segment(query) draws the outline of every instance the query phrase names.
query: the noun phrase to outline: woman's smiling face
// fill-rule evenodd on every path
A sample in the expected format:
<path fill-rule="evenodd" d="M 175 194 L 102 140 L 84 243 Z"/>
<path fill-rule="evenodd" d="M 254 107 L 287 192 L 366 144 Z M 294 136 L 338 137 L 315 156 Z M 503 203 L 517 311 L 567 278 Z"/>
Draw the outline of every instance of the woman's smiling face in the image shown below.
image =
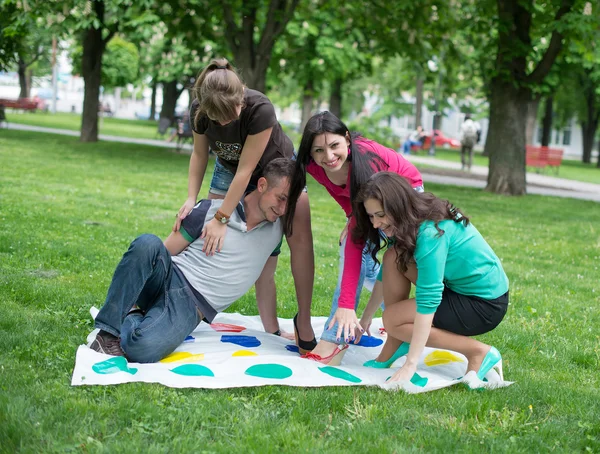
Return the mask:
<path fill-rule="evenodd" d="M 348 157 L 348 148 L 350 144 L 349 139 L 345 136 L 329 133 L 323 133 L 316 136 L 313 140 L 311 151 L 311 156 L 315 163 L 321 167 L 327 172 L 338 172 L 346 162 Z"/>
<path fill-rule="evenodd" d="M 388 218 L 379 200 L 370 198 L 364 201 L 365 210 L 374 228 L 383 231 L 388 238 L 393 238 L 395 230 L 392 219 Z"/>

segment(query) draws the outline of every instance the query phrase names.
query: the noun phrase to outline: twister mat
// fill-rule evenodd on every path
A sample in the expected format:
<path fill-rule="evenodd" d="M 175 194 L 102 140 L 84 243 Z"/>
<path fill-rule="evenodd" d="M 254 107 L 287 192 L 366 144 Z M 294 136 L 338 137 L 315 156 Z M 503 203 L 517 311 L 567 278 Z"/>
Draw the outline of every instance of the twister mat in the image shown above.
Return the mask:
<path fill-rule="evenodd" d="M 217 315 L 212 325 L 201 323 L 196 329 L 173 353 L 157 363 L 143 364 L 128 362 L 124 357 L 113 357 L 96 352 L 83 345 L 78 347 L 71 385 L 110 385 L 133 382 L 161 383 L 166 386 L 180 388 L 226 388 L 277 385 L 305 387 L 344 386 L 376 386 L 391 390 L 400 388 L 409 393 L 425 392 L 451 386 L 473 378 L 474 372 L 465 377 L 467 361 L 461 354 L 445 350 L 426 348 L 420 359 L 417 372 L 411 383 L 401 385 L 385 383 L 395 370 L 404 363 L 405 357 L 398 359 L 391 369 L 377 369 L 364 367 L 363 362 L 376 358 L 385 340 L 385 334 L 379 333 L 383 323 L 380 318 L 374 319 L 370 331 L 372 336 L 364 336 L 358 345 L 351 344 L 344 357 L 340 366 L 333 367 L 300 358 L 296 346 L 292 341 L 264 332 L 258 316 L 225 313 Z M 486 388 L 507 387 L 511 382 L 502 381 L 493 369 L 479 385 Z M 312 317 L 312 325 L 317 336 L 322 332 L 326 317 Z M 287 332 L 294 332 L 292 319 L 279 319 L 280 327 Z M 95 337 L 97 329 L 88 336 L 88 346 Z M 93 318 L 98 312 L 93 307 L 91 311 Z"/>

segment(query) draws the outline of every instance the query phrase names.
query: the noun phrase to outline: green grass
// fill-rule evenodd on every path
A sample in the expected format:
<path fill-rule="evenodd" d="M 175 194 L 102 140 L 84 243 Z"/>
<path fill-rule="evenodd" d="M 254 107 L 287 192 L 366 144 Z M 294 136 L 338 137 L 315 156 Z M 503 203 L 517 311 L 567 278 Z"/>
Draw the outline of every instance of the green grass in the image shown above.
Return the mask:
<path fill-rule="evenodd" d="M 427 184 L 427 188 L 463 208 L 500 257 L 511 281 L 511 306 L 504 322 L 480 339 L 495 346 L 504 354 L 506 378 L 517 383 L 504 389 L 474 393 L 458 386 L 417 396 L 362 387 L 293 388 L 276 386 L 219 390 L 173 389 L 156 384 L 137 383 L 114 386 L 70 387 L 76 350 L 93 327 L 88 308 L 101 305 L 116 264 L 132 239 L 146 231 L 165 237 L 171 229 L 174 215 L 186 196 L 188 158 L 162 149 L 115 143 L 82 144 L 75 138 L 2 129 L 0 136 L 0 452 L 337 452 L 350 451 L 383 452 L 563 452 L 600 451 L 600 355 L 599 316 L 600 210 L 597 203 L 529 195 L 512 199 L 471 189 Z M 324 190 L 311 180 L 309 184 L 317 265 L 313 315 L 327 315 L 336 277 L 337 241 L 345 216 Z M 276 273 L 281 317 L 292 317 L 296 310 L 287 248 Z M 230 308 L 249 315 L 258 313 L 252 292 Z"/>
<path fill-rule="evenodd" d="M 81 114 L 59 113 L 27 112 L 25 113 L 10 111 L 7 112 L 8 121 L 12 123 L 51 128 L 79 131 L 81 127 Z M 143 139 L 160 139 L 157 135 L 158 122 L 149 120 L 131 120 L 105 117 L 101 117 L 99 121 L 99 130 L 100 134 Z"/>
<path fill-rule="evenodd" d="M 563 159 L 557 175 L 553 169 L 543 169 L 542 174 L 550 176 L 590 183 L 600 184 L 600 168 L 598 168 L 596 162 L 589 164 L 574 160 L 568 159 Z M 436 148 L 436 158 L 445 161 L 461 162 L 460 154 L 460 150 L 453 150 L 441 148 Z M 473 159 L 473 165 L 489 167 L 489 157 L 482 156 L 481 152 L 475 152 Z M 417 156 L 427 156 L 427 152 L 421 151 Z M 439 165 L 443 168 L 443 162 Z M 533 168 L 528 171 L 535 171 Z"/>

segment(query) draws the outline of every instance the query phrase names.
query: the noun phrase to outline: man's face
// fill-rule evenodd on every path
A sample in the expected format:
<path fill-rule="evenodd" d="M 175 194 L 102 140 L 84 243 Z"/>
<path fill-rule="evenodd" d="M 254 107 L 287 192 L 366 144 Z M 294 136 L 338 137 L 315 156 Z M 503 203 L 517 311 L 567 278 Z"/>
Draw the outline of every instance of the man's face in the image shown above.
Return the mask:
<path fill-rule="evenodd" d="M 285 213 L 288 199 L 289 189 L 289 178 L 283 178 L 274 186 L 270 186 L 265 182 L 265 190 L 260 193 L 260 197 L 258 203 L 259 208 L 266 220 L 270 222 L 274 222 Z"/>

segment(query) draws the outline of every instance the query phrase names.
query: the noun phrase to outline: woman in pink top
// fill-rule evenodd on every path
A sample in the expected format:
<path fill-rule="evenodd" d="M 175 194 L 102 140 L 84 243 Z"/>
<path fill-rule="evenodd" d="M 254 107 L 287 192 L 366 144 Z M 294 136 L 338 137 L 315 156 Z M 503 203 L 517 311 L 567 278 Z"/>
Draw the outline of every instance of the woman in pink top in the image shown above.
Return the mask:
<path fill-rule="evenodd" d="M 416 190 L 422 190 L 422 179 L 420 173 L 414 166 L 393 150 L 363 137 L 356 133 L 351 133 L 341 120 L 329 112 L 322 112 L 315 115 L 307 122 L 301 141 L 296 162 L 295 174 L 292 180 L 286 216 L 286 229 L 288 233 L 292 228 L 295 205 L 306 183 L 307 172 L 318 182 L 323 185 L 344 211 L 348 221 L 340 236 L 340 262 L 338 283 L 333 299 L 331 312 L 324 331 L 316 348 L 303 357 L 330 364 L 339 364 L 349 341 L 355 339 L 355 328 L 363 332 L 369 325 L 361 326 L 355 313 L 366 274 L 370 274 L 374 279 L 378 272 L 378 267 L 368 253 L 371 247 L 363 241 L 355 242 L 348 238 L 348 229 L 354 229 L 355 221 L 352 215 L 352 201 L 357 195 L 361 185 L 368 180 L 371 175 L 379 171 L 388 171 L 397 173 L 407 179 Z M 373 293 L 382 296 L 381 282 L 377 282 Z"/>

